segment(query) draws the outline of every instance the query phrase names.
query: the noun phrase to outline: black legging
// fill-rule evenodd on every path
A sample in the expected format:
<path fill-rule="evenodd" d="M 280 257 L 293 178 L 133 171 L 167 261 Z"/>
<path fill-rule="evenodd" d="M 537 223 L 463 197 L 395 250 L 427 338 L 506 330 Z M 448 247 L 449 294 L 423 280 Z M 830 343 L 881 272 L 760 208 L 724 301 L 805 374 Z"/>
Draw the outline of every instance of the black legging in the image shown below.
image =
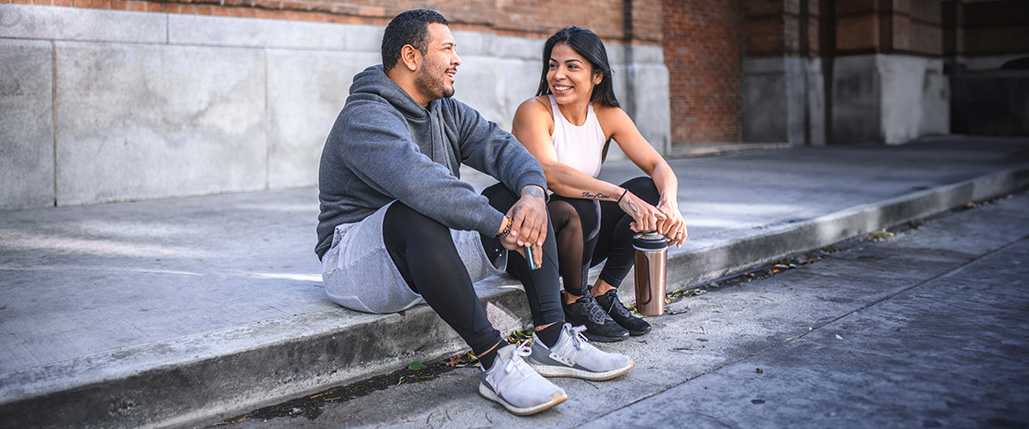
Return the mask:
<path fill-rule="evenodd" d="M 383 240 L 392 260 L 411 289 L 422 296 L 430 307 L 461 336 L 476 354 L 483 354 L 503 339 L 489 321 L 456 249 L 448 228 L 399 202 L 394 202 L 386 212 L 383 223 Z M 509 254 L 508 270 L 523 282 L 534 325 L 539 326 L 562 321 L 564 317 L 559 298 L 556 253 L 552 228 L 548 222 L 548 237 L 543 247 L 544 264 L 539 270 L 530 271 L 522 257 L 515 252 Z M 518 198 L 502 186 L 503 193 L 496 190 L 487 195 L 492 206 L 505 213 Z M 484 237 L 482 241 L 489 255 L 494 258 L 499 252 L 499 240 Z"/>
<path fill-rule="evenodd" d="M 561 263 L 561 275 L 564 280 L 565 290 L 573 295 L 581 296 L 588 288 L 588 269 L 607 260 L 599 278 L 614 287 L 618 288 L 634 264 L 632 238 L 635 233 L 629 227 L 633 219 L 614 202 L 569 198 L 552 195 L 548 208 L 555 227 Z M 620 185 L 651 205 L 656 205 L 660 197 L 653 180 L 648 177 L 637 177 Z"/>

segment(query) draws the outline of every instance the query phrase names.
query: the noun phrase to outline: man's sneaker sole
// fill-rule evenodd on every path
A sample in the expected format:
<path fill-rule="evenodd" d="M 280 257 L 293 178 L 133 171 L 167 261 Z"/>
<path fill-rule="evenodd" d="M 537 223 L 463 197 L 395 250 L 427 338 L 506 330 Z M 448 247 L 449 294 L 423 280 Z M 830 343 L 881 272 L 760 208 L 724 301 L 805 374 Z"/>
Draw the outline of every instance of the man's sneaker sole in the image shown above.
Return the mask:
<path fill-rule="evenodd" d="M 631 360 L 628 366 L 611 370 L 604 372 L 595 372 L 563 366 L 547 365 L 535 363 L 530 360 L 528 364 L 541 375 L 545 377 L 569 377 L 583 379 L 591 381 L 604 381 L 612 379 L 622 375 L 629 371 L 635 365 Z"/>
<path fill-rule="evenodd" d="M 542 404 L 531 407 L 517 407 L 505 401 L 491 389 L 484 384 L 480 382 L 479 391 L 480 395 L 501 405 L 511 413 L 520 416 L 525 416 L 535 414 L 544 411 L 565 401 L 568 399 L 567 394 L 562 391 L 555 392 L 550 401 Z"/>

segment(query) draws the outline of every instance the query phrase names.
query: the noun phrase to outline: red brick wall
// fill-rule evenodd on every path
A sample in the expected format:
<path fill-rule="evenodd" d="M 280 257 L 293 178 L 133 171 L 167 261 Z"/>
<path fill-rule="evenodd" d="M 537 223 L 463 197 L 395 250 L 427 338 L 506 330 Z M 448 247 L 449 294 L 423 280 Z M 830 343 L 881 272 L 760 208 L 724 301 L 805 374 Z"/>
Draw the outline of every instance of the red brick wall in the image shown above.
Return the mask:
<path fill-rule="evenodd" d="M 742 120 L 742 65 L 743 23 L 742 1 L 676 0 L 664 0 L 664 60 L 669 70 L 671 117 L 671 137 L 673 145 L 716 142 L 737 142 L 741 140 Z"/>
<path fill-rule="evenodd" d="M 892 1 L 874 0 L 855 0 L 844 2 L 837 2 L 835 19 L 837 40 L 836 51 L 838 55 L 845 55 L 875 53 L 896 53 L 927 56 L 938 56 L 944 53 L 941 0 L 896 0 Z"/>
<path fill-rule="evenodd" d="M 460 2 L 448 0 L 413 1 L 354 0 L 344 1 L 322 0 L 162 0 L 141 1 L 132 0 L 0 0 L 0 3 L 8 3 L 104 9 L 161 12 L 312 21 L 383 26 L 396 14 L 411 8 L 427 8 L 437 10 L 447 17 L 455 29 L 488 32 L 504 35 L 544 37 L 567 25 L 579 25 L 590 29 L 607 40 L 624 40 L 626 36 L 625 6 L 631 4 L 633 39 L 638 42 L 656 44 L 661 43 L 661 0 L 587 0 L 572 2 L 559 2 L 543 0 L 467 0 Z"/>
<path fill-rule="evenodd" d="M 818 0 L 743 0 L 743 7 L 745 34 L 744 49 L 746 56 L 752 58 L 790 56 L 802 56 L 819 57 L 819 47 L 820 13 Z"/>

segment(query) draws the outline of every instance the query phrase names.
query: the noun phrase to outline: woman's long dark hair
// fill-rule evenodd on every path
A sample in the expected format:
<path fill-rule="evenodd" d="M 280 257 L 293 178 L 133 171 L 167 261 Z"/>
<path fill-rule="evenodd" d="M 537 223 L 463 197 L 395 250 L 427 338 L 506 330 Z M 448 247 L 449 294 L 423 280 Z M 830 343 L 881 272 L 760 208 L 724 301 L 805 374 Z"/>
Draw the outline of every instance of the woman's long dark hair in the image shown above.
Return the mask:
<path fill-rule="evenodd" d="M 604 45 L 599 37 L 591 31 L 577 26 L 571 26 L 558 31 L 546 41 L 543 52 L 543 68 L 540 82 L 536 96 L 551 94 L 547 78 L 550 60 L 553 49 L 557 44 L 563 43 L 568 45 L 578 54 L 587 60 L 591 65 L 594 73 L 599 71 L 603 76 L 601 83 L 595 86 L 590 100 L 591 102 L 614 107 L 620 106 L 613 91 L 612 72 Z"/>

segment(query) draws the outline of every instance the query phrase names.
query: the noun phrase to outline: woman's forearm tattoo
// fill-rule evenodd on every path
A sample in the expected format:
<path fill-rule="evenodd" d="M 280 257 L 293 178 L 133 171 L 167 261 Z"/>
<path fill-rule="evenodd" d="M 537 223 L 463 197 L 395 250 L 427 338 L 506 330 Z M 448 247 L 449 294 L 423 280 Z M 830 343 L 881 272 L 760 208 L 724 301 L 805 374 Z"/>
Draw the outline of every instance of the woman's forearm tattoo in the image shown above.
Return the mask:
<path fill-rule="evenodd" d="M 582 198 L 593 199 L 603 199 L 610 198 L 612 197 L 606 194 L 600 193 L 593 194 L 587 191 L 582 192 Z"/>

